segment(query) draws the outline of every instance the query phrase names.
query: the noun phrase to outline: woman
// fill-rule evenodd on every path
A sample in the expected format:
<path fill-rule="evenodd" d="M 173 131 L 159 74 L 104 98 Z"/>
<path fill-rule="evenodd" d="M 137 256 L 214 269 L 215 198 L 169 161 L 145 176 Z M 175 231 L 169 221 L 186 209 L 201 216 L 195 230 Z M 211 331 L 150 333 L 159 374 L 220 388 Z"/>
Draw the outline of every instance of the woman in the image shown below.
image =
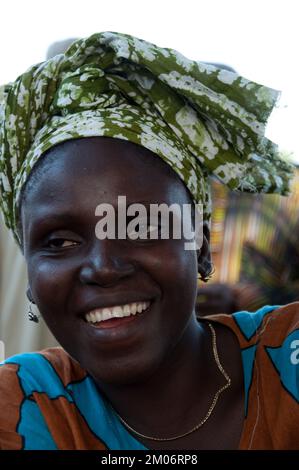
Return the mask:
<path fill-rule="evenodd" d="M 297 339 L 298 304 L 281 307 L 266 307 L 254 314 L 242 312 L 230 317 L 222 315 L 197 322 L 195 312 L 197 273 L 205 281 L 211 273 L 209 246 L 209 191 L 206 175 L 211 172 L 235 190 L 287 192 L 291 168 L 279 158 L 276 146 L 263 137 L 263 128 L 276 100 L 275 92 L 232 73 L 191 61 L 172 50 L 163 49 L 130 36 L 114 33 L 102 33 L 74 43 L 66 53 L 33 67 L 6 88 L 2 110 L 1 144 L 2 208 L 7 225 L 11 228 L 27 262 L 29 280 L 28 297 L 38 308 L 50 329 L 63 348 L 16 356 L 7 360 L 0 368 L 0 448 L 9 449 L 220 449 L 296 448 L 298 419 L 296 378 L 297 368 L 290 360 L 293 342 Z M 203 204 L 203 239 L 197 251 L 185 249 L 186 237 L 163 239 L 161 226 L 153 227 L 145 220 L 145 232 L 157 231 L 158 237 L 146 238 L 127 232 L 127 237 L 98 237 L 99 205 L 105 204 L 116 209 L 120 195 L 126 196 L 128 205 L 139 203 L 148 208 L 152 204 Z"/>

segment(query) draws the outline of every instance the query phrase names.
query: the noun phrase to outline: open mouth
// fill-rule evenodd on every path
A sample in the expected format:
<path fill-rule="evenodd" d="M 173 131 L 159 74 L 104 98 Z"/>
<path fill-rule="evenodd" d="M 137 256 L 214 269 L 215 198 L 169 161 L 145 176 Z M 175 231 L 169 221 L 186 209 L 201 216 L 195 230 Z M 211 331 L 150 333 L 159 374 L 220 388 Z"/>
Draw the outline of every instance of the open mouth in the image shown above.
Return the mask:
<path fill-rule="evenodd" d="M 135 302 L 128 304 L 122 305 L 118 305 L 110 307 L 95 309 L 85 315 L 85 321 L 94 327 L 99 328 L 111 328 L 116 327 L 120 325 L 134 320 L 138 316 L 142 315 L 145 311 L 149 309 L 151 301 L 145 301 L 139 302 Z"/>

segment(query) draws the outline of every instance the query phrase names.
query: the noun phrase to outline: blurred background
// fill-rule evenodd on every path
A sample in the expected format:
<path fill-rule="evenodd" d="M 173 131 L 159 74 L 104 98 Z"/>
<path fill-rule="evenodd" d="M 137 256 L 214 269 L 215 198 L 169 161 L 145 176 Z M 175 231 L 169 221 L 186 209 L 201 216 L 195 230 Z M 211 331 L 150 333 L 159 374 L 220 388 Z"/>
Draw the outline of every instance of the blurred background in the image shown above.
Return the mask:
<path fill-rule="evenodd" d="M 42 61 L 65 48 L 65 39 L 83 37 L 99 31 L 116 31 L 131 34 L 162 46 L 176 49 L 191 59 L 229 65 L 245 77 L 281 91 L 281 98 L 268 124 L 267 134 L 293 162 L 299 164 L 298 113 L 299 98 L 298 75 L 298 52 L 299 36 L 297 6 L 295 0 L 190 0 L 111 0 L 107 2 L 100 0 L 53 0 L 49 2 L 33 0 L 11 0 L 1 4 L 0 55 L 0 85 L 13 80 L 31 65 Z M 298 276 L 299 224 L 298 220 L 299 198 L 299 180 L 297 172 L 289 199 L 275 196 L 257 196 L 252 204 L 246 196 L 237 204 L 233 194 L 214 181 L 213 185 L 214 217 L 212 227 L 212 248 L 216 273 L 207 286 L 200 286 L 197 307 L 199 315 L 224 311 L 228 313 L 241 308 L 257 308 L 262 303 L 284 303 L 299 299 Z M 56 343 L 41 320 L 38 325 L 28 321 L 28 304 L 25 294 L 27 284 L 26 271 L 22 258 L 1 221 L 0 232 L 0 339 L 6 343 L 6 357 L 18 352 L 39 349 Z"/>

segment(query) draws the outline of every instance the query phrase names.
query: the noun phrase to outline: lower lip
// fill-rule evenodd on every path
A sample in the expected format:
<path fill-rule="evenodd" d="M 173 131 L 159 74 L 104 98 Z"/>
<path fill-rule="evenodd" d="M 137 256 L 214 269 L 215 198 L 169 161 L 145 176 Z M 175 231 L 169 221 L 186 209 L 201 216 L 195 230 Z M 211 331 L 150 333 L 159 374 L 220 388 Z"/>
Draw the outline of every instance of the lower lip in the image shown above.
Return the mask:
<path fill-rule="evenodd" d="M 132 322 L 143 315 L 143 314 L 147 312 L 151 305 L 151 302 L 148 307 L 143 311 L 140 313 L 136 313 L 136 315 L 131 315 L 127 317 L 117 318 L 115 318 L 96 323 L 87 323 L 94 328 L 101 329 L 108 329 L 120 327 L 125 324 L 128 323 Z"/>

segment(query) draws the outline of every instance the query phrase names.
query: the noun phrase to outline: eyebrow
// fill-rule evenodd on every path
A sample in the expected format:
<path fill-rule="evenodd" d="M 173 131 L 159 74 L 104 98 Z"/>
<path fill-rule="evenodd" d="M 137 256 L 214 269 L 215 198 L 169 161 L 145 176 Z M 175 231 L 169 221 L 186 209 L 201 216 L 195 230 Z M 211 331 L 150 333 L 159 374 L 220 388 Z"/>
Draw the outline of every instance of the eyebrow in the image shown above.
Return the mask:
<path fill-rule="evenodd" d="M 61 223 L 67 224 L 71 223 L 78 219 L 78 214 L 72 214 L 68 212 L 52 213 L 42 212 L 41 210 L 41 214 L 35 217 L 30 221 L 29 226 L 29 231 L 32 231 L 33 229 L 38 230 L 42 227 L 42 229 L 47 229 L 48 226 L 49 230 L 53 225 L 58 224 L 63 224 Z"/>

